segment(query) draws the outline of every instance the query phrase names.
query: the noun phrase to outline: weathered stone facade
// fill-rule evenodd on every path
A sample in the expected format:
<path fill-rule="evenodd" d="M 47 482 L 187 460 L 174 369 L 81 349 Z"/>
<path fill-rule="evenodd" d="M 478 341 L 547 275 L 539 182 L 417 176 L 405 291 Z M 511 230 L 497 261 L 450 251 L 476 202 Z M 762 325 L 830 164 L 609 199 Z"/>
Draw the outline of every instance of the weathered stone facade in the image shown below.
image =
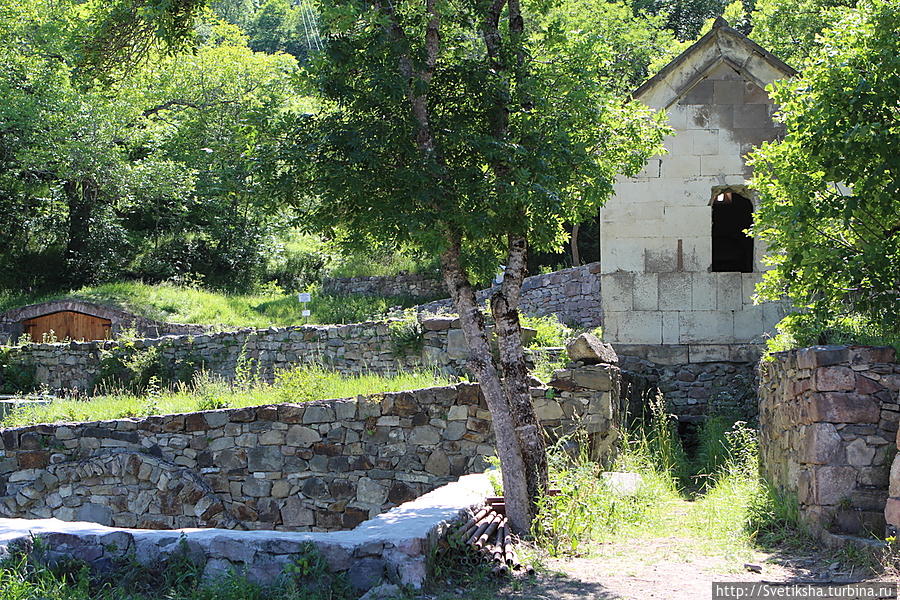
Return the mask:
<path fill-rule="evenodd" d="M 201 334 L 212 328 L 205 325 L 170 323 L 153 320 L 111 307 L 78 300 L 64 299 L 25 306 L 0 314 L 0 344 L 13 343 L 23 334 L 23 321 L 43 315 L 71 311 L 107 319 L 111 322 L 113 337 L 126 329 L 135 330 L 140 336 L 153 337 L 172 335 Z"/>
<path fill-rule="evenodd" d="M 520 311 L 524 314 L 537 316 L 556 315 L 561 322 L 578 327 L 595 327 L 601 325 L 603 315 L 601 303 L 600 270 L 600 263 L 592 263 L 585 265 L 561 270 L 550 273 L 531 276 L 524 279 L 521 292 Z M 417 310 L 427 312 L 435 312 L 443 310 L 452 310 L 452 301 L 448 299 L 420 305 Z M 485 302 L 500 286 L 496 284 L 489 288 L 476 292 L 476 298 L 479 303 Z"/>
<path fill-rule="evenodd" d="M 92 521 L 114 526 L 162 529 L 194 527 L 320 531 L 344 530 L 462 475 L 483 470 L 493 452 L 490 416 L 477 384 L 466 384 L 346 399 L 232 409 L 88 423 L 42 425 L 2 430 L 0 467 L 0 516 Z M 589 433 L 594 454 L 603 462 L 611 458 L 622 415 L 619 399 L 619 370 L 613 365 L 600 365 L 573 372 L 574 384 L 561 389 L 535 388 L 531 394 L 543 426 L 556 437 L 583 425 Z"/>
<path fill-rule="evenodd" d="M 764 141 L 776 139 L 781 132 L 771 117 L 776 108 L 763 88 L 771 82 L 795 74 L 791 68 L 721 21 L 707 34 L 636 91 L 633 96 L 656 110 L 666 110 L 675 134 L 664 141 L 668 154 L 650 160 L 638 176 L 618 180 L 614 195 L 601 210 L 602 309 L 605 341 L 613 344 L 620 353 L 649 357 L 660 346 L 678 345 L 686 348 L 686 362 L 736 361 L 733 354 L 746 344 L 758 344 L 783 315 L 783 307 L 777 304 L 754 305 L 752 295 L 764 268 L 760 260 L 765 250 L 757 239 L 753 251 L 751 272 L 714 272 L 712 199 L 723 192 L 754 196 L 746 187 L 751 174 L 746 162 L 747 152 Z M 630 345 L 630 350 L 619 349 L 619 345 Z"/>
<path fill-rule="evenodd" d="M 427 274 L 417 274 L 402 273 L 394 276 L 379 276 L 336 278 L 325 278 L 322 283 L 322 291 L 327 294 L 402 297 L 418 299 L 427 299 L 440 298 L 446 296 L 446 291 L 443 283 L 439 276 Z"/>
<path fill-rule="evenodd" d="M 884 530 L 890 467 L 895 454 L 900 405 L 897 400 L 900 387 L 900 370 L 893 348 L 821 346 L 774 354 L 773 361 L 761 363 L 759 398 L 761 455 L 764 474 L 778 489 L 797 496 L 804 521 L 827 539 L 830 534 L 882 534 Z"/>
<path fill-rule="evenodd" d="M 637 376 L 642 380 L 641 387 L 662 392 L 667 404 L 667 410 L 676 415 L 681 423 L 695 423 L 712 414 L 729 415 L 745 419 L 754 419 L 757 413 L 757 389 L 756 362 L 718 362 L 688 363 L 669 365 L 656 363 L 639 357 L 619 354 L 620 366 L 630 377 Z"/>

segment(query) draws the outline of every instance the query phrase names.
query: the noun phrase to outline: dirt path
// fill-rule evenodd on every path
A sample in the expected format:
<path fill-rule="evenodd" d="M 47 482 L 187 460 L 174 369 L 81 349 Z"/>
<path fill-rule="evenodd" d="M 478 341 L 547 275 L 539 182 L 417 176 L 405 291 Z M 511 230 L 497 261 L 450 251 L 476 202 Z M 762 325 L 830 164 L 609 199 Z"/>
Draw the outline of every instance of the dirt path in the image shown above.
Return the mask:
<path fill-rule="evenodd" d="M 593 547 L 590 557 L 547 560 L 537 577 L 514 581 L 505 584 L 465 589 L 457 588 L 427 597 L 441 600 L 456 598 L 476 600 L 706 600 L 712 599 L 712 582 L 788 582 L 797 583 L 859 581 L 871 578 L 862 568 L 839 563 L 831 553 L 819 552 L 812 548 L 806 553 L 750 551 L 743 547 L 731 548 L 673 534 L 679 532 L 689 502 L 674 504 L 668 513 L 662 535 L 650 538 L 626 538 Z M 761 572 L 753 572 L 744 567 L 747 563 L 761 567 Z"/>

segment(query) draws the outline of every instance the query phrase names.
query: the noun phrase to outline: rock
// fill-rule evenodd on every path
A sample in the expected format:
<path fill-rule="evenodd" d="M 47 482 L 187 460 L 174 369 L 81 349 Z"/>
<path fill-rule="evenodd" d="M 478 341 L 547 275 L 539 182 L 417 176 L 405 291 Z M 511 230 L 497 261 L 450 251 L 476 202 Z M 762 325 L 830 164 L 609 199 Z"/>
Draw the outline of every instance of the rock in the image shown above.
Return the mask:
<path fill-rule="evenodd" d="M 421 324 L 424 330 L 429 331 L 442 331 L 450 329 L 455 317 L 431 317 L 422 320 Z"/>
<path fill-rule="evenodd" d="M 757 573 L 762 573 L 762 565 L 755 564 L 751 563 L 744 563 L 744 567 L 748 572 Z"/>
<path fill-rule="evenodd" d="M 637 473 L 621 472 L 602 472 L 601 476 L 608 489 L 618 496 L 628 496 L 635 495 L 639 490 L 643 482 L 641 475 Z"/>
<path fill-rule="evenodd" d="M 109 507 L 93 503 L 88 502 L 79 507 L 75 513 L 75 520 L 82 521 L 91 522 L 109 526 L 113 525 L 112 512 Z"/>
<path fill-rule="evenodd" d="M 357 483 L 357 501 L 367 504 L 380 505 L 384 503 L 387 493 L 384 487 L 377 482 L 367 477 L 361 477 Z"/>
<path fill-rule="evenodd" d="M 372 588 L 362 596 L 361 596 L 359 600 L 397 600 L 403 598 L 402 590 L 397 585 L 389 584 L 383 584 L 376 587 Z"/>
<path fill-rule="evenodd" d="M 288 527 L 307 527 L 314 525 L 314 512 L 305 506 L 305 502 L 299 497 L 295 496 L 287 499 L 281 509 L 281 518 L 284 525 Z"/>
<path fill-rule="evenodd" d="M 842 439 L 832 423 L 815 423 L 807 427 L 803 452 L 804 462 L 814 464 L 829 464 L 835 462 L 839 456 L 842 446 Z"/>
<path fill-rule="evenodd" d="M 588 333 L 583 333 L 567 343 L 566 348 L 570 360 L 575 361 L 580 361 L 586 364 L 618 364 L 618 357 L 613 349 L 611 345 L 603 343 L 595 335 Z"/>
<path fill-rule="evenodd" d="M 609 391 L 612 387 L 612 375 L 607 367 L 603 366 L 593 366 L 576 369 L 571 371 L 574 382 L 576 386 L 583 388 L 600 391 Z"/>
<path fill-rule="evenodd" d="M 300 425 L 293 425 L 288 430 L 285 442 L 288 446 L 308 446 L 316 442 L 321 441 L 321 435 L 314 429 Z"/>
<path fill-rule="evenodd" d="M 347 573 L 348 581 L 353 588 L 359 591 L 369 590 L 381 582 L 385 571 L 385 561 L 375 558 L 363 558 L 353 562 L 350 567 Z"/>
<path fill-rule="evenodd" d="M 851 465 L 861 467 L 870 466 L 876 454 L 876 449 L 868 446 L 863 439 L 859 438 L 847 445 L 846 451 L 847 455 L 847 462 Z"/>
<path fill-rule="evenodd" d="M 425 470 L 430 473 L 439 477 L 447 477 L 450 473 L 450 464 L 447 456 L 442 450 L 433 451 L 424 466 Z"/>
<path fill-rule="evenodd" d="M 280 471 L 283 465 L 284 457 L 279 446 L 263 446 L 249 449 L 248 454 L 248 469 L 252 472 L 275 471 Z"/>

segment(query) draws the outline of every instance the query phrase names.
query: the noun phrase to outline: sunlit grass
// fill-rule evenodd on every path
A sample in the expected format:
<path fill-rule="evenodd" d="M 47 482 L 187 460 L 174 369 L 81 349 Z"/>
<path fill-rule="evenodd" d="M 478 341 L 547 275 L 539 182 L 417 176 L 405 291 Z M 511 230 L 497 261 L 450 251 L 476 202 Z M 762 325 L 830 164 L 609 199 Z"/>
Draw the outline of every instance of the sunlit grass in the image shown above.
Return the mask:
<path fill-rule="evenodd" d="M 82 399 L 74 398 L 53 400 L 49 405 L 22 408 L 6 416 L 0 423 L 4 427 L 22 426 L 41 423 L 92 421 L 163 414 L 183 413 L 219 408 L 236 408 L 261 405 L 359 396 L 445 385 L 451 383 L 445 376 L 433 371 L 409 371 L 390 376 L 368 374 L 345 376 L 318 366 L 304 366 L 278 373 L 273 385 L 256 381 L 246 385 L 236 385 L 205 373 L 198 374 L 190 384 L 178 386 L 170 390 L 158 390 L 142 395 L 123 393 L 111 393 Z"/>
<path fill-rule="evenodd" d="M 66 298 L 78 299 L 121 308 L 139 315 L 166 322 L 206 324 L 227 327 L 260 327 L 294 325 L 309 323 L 353 323 L 381 317 L 393 306 L 409 306 L 415 303 L 411 299 L 361 296 L 335 296 L 322 294 L 317 288 L 311 289 L 312 301 L 305 305 L 299 302 L 295 294 L 287 294 L 273 287 L 271 291 L 248 294 L 230 294 L 168 283 L 150 285 L 139 282 L 117 282 L 85 287 L 67 292 L 40 296 L 7 293 L 0 295 L 0 311 L 38 302 Z M 311 310 L 311 317 L 301 316 L 304 309 Z"/>

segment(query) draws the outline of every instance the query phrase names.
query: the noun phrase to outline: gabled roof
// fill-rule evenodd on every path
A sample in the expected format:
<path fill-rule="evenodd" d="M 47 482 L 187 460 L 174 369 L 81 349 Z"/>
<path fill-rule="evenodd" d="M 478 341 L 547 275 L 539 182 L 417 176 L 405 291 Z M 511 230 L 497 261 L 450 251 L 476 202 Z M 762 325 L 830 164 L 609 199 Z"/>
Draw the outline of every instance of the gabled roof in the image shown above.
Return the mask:
<path fill-rule="evenodd" d="M 748 80 L 764 87 L 776 80 L 796 75 L 797 71 L 744 35 L 730 26 L 724 18 L 718 17 L 711 30 L 633 92 L 632 97 L 656 109 L 667 108 L 673 104 L 719 64 L 726 63 Z"/>

